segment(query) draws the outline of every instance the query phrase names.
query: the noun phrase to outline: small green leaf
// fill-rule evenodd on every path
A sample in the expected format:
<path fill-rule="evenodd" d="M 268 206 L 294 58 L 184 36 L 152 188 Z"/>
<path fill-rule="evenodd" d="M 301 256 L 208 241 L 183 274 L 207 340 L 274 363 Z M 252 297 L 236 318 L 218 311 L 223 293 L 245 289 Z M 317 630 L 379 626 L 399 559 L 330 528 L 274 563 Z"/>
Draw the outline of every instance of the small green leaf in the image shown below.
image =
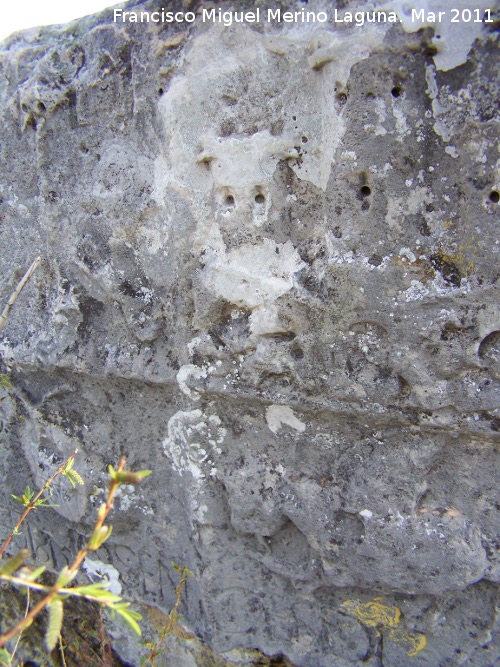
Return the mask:
<path fill-rule="evenodd" d="M 34 504 L 34 508 L 42 507 L 58 507 L 58 505 L 57 504 L 49 503 L 47 498 L 39 498 Z"/>
<path fill-rule="evenodd" d="M 102 540 L 101 544 L 109 538 L 112 532 L 113 528 L 112 524 L 111 526 L 103 526 L 104 529 L 105 527 L 107 531 L 106 533 Z"/>
<path fill-rule="evenodd" d="M 11 667 L 12 663 L 12 657 L 6 649 L 0 649 L 0 666 L 5 667 Z"/>
<path fill-rule="evenodd" d="M 68 566 L 64 566 L 59 573 L 56 583 L 62 588 L 67 587 L 73 580 L 78 572 L 78 570 L 70 571 L 69 570 Z"/>
<path fill-rule="evenodd" d="M 68 459 L 68 460 L 63 471 L 63 474 L 67 474 L 72 468 L 74 464 L 74 458 L 73 456 Z"/>
<path fill-rule="evenodd" d="M 13 498 L 19 502 L 25 507 L 26 507 L 30 504 L 31 500 L 35 493 L 31 491 L 29 486 L 28 485 L 25 489 L 24 494 L 21 496 L 17 496 L 13 494 L 12 495 Z"/>
<path fill-rule="evenodd" d="M 55 647 L 59 638 L 63 619 L 63 603 L 61 599 L 56 597 L 49 603 L 48 608 L 49 617 L 48 624 L 45 636 L 45 644 L 48 652 L 51 652 Z"/>
<path fill-rule="evenodd" d="M 71 484 L 74 489 L 76 485 L 72 478 L 70 474 L 66 472 L 61 473 L 66 477 Z"/>
<path fill-rule="evenodd" d="M 121 602 L 121 597 L 113 593 L 108 590 L 109 582 L 97 582 L 97 583 L 84 586 L 80 586 L 73 589 L 73 592 L 87 598 L 97 599 L 108 605 L 112 605 Z"/>
<path fill-rule="evenodd" d="M 142 618 L 137 612 L 133 612 L 127 609 L 119 608 L 115 608 L 116 613 L 120 615 L 127 624 L 138 636 L 142 636 L 141 630 L 136 620 L 138 618 Z"/>
<path fill-rule="evenodd" d="M 0 567 L 0 575 L 10 575 L 17 571 L 23 564 L 29 555 L 29 549 L 23 549 L 16 554 L 2 563 Z"/>
<path fill-rule="evenodd" d="M 115 472 L 114 480 L 122 484 L 137 484 L 143 481 L 147 476 L 151 474 L 152 470 L 145 470 L 141 471 L 125 471 Z"/>
<path fill-rule="evenodd" d="M 33 570 L 29 569 L 26 567 L 21 569 L 18 576 L 24 580 L 30 582 L 36 581 L 46 569 L 45 566 L 41 566 Z"/>
<path fill-rule="evenodd" d="M 89 540 L 88 544 L 88 548 L 90 551 L 94 551 L 98 549 L 111 534 L 112 530 L 112 526 L 107 526 L 103 525 L 95 529 Z"/>
<path fill-rule="evenodd" d="M 117 612 L 121 611 L 126 610 L 129 615 L 133 618 L 139 620 L 143 618 L 139 613 L 129 609 L 131 603 L 121 600 L 111 606 Z"/>

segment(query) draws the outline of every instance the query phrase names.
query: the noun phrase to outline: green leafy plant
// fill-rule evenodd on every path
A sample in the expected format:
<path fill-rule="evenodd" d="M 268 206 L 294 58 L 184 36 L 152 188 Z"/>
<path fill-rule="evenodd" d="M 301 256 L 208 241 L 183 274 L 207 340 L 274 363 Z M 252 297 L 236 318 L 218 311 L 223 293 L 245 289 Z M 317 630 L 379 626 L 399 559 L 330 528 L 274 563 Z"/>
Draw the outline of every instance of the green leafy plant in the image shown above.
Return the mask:
<path fill-rule="evenodd" d="M 79 551 L 71 564 L 60 571 L 55 582 L 51 587 L 37 581 L 46 568 L 40 567 L 32 570 L 23 566 L 29 554 L 26 548 L 0 563 L 0 579 L 14 585 L 41 592 L 44 596 L 13 627 L 0 637 L 0 664 L 12 665 L 12 655 L 4 647 L 6 643 L 29 626 L 35 617 L 45 608 L 48 612 L 48 619 L 45 637 L 45 646 L 48 651 L 53 651 L 59 639 L 64 615 L 64 600 L 71 596 L 79 597 L 99 604 L 111 611 L 112 615 L 117 614 L 140 636 L 142 632 L 137 622 L 142 616 L 130 608 L 130 603 L 110 591 L 106 582 L 99 582 L 81 586 L 71 586 L 85 557 L 91 552 L 96 551 L 109 537 L 113 528 L 104 523 L 113 507 L 115 495 L 121 484 L 137 484 L 144 480 L 152 471 L 146 470 L 133 472 L 125 470 L 126 459 L 122 456 L 116 470 L 109 466 L 110 477 L 107 499 L 99 508 L 95 525 L 86 545 Z M 29 512 L 37 507 L 42 495 L 50 486 L 57 475 L 62 474 L 67 477 L 72 484 L 84 482 L 73 467 L 75 452 L 60 466 L 36 496 L 28 489 L 17 499 L 25 505 L 25 511 L 2 548 L 2 553 Z"/>
<path fill-rule="evenodd" d="M 66 477 L 71 484 L 74 489 L 77 484 L 84 485 L 83 480 L 77 471 L 73 469 L 74 457 L 70 457 L 67 461 L 64 468 L 61 473 L 62 475 Z"/>
<path fill-rule="evenodd" d="M 178 613 L 178 609 L 180 605 L 183 589 L 187 582 L 188 578 L 194 576 L 192 572 L 185 566 L 181 567 L 175 563 L 172 563 L 173 568 L 179 573 L 180 577 L 179 583 L 175 590 L 176 596 L 176 600 L 174 606 L 170 612 L 167 623 L 156 641 L 150 641 L 143 643 L 150 653 L 141 659 L 141 667 L 149 664 L 153 667 L 156 665 L 156 659 L 162 652 L 161 645 L 169 634 L 171 634 L 175 626 L 179 621 L 181 617 Z"/>
<path fill-rule="evenodd" d="M 35 492 L 30 490 L 30 486 L 27 486 L 22 496 L 17 496 L 12 493 L 12 497 L 19 502 L 25 507 L 30 507 L 31 503 L 33 497 Z M 54 507 L 58 505 L 48 503 L 48 498 L 41 498 L 36 500 L 32 506 L 32 510 L 42 506 L 50 507 Z"/>
<path fill-rule="evenodd" d="M 54 473 L 45 483 L 41 490 L 36 495 L 31 491 L 29 486 L 27 486 L 23 495 L 19 496 L 12 496 L 25 507 L 25 510 L 0 549 L 0 557 L 1 557 L 15 535 L 19 534 L 19 529 L 21 525 L 32 510 L 42 506 L 54 506 L 47 503 L 47 498 L 43 498 L 44 493 L 49 492 L 54 481 L 61 474 L 65 476 L 74 486 L 76 482 L 83 485 L 83 481 L 79 474 L 73 469 L 74 459 L 78 451 L 76 449 L 68 458 Z"/>

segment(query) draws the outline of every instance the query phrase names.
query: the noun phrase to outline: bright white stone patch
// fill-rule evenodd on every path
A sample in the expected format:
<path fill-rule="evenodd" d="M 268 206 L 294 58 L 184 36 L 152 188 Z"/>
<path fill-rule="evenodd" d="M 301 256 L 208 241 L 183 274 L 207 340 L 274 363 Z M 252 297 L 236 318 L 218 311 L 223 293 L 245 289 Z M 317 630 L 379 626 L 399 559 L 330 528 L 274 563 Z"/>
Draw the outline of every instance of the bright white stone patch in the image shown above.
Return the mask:
<path fill-rule="evenodd" d="M 417 3 L 404 0 L 390 0 L 378 9 L 382 9 L 396 11 L 406 33 L 412 33 L 426 26 L 433 26 L 439 38 L 434 38 L 432 43 L 438 47 L 438 52 L 433 57 L 437 70 L 448 71 L 466 62 L 469 51 L 476 38 L 480 36 L 483 25 L 479 22 L 475 22 L 476 15 L 475 10 L 478 10 L 480 18 L 484 10 L 493 6 L 491 0 L 477 0 L 472 4 L 467 0 L 456 0 L 452 3 L 447 0 L 427 0 Z M 412 10 L 424 8 L 424 21 L 412 20 Z M 471 22 L 462 19 L 462 10 L 474 10 Z M 439 22 L 439 12 L 443 13 L 441 22 Z M 450 12 L 452 7 L 458 11 Z M 453 18 L 455 22 L 451 22 Z"/>
<path fill-rule="evenodd" d="M 251 308 L 255 308 L 263 304 L 272 302 L 293 288 L 293 275 L 305 266 L 297 252 L 289 241 L 284 244 L 277 244 L 269 239 L 265 239 L 261 245 L 245 245 L 223 256 L 215 257 L 207 266 L 204 276 L 204 283 L 217 294 L 226 300 L 234 304 Z"/>
<path fill-rule="evenodd" d="M 122 591 L 122 587 L 119 581 L 119 572 L 112 565 L 103 563 L 98 560 L 93 560 L 87 557 L 84 560 L 82 564 L 82 569 L 84 570 L 91 581 L 103 581 L 109 583 L 109 591 L 116 595 L 120 595 Z"/>
<path fill-rule="evenodd" d="M 430 291 L 424 284 L 417 280 L 412 280 L 411 285 L 408 289 L 403 292 L 405 299 L 407 302 L 419 300 L 428 295 Z"/>
<path fill-rule="evenodd" d="M 415 262 L 417 258 L 416 257 L 414 253 L 408 248 L 404 247 L 400 249 L 400 257 L 407 260 L 411 263 Z"/>
<path fill-rule="evenodd" d="M 190 389 L 187 384 L 187 380 L 191 377 L 198 379 L 207 378 L 207 369 L 202 367 L 201 368 L 193 364 L 186 364 L 181 367 L 178 372 L 176 377 L 180 390 L 189 397 L 195 400 L 199 398 L 198 392 Z"/>
<path fill-rule="evenodd" d="M 289 406 L 271 405 L 266 410 L 266 419 L 269 429 L 276 434 L 283 424 L 285 424 L 300 432 L 304 432 L 307 425 L 300 421 L 294 414 L 293 410 Z"/>

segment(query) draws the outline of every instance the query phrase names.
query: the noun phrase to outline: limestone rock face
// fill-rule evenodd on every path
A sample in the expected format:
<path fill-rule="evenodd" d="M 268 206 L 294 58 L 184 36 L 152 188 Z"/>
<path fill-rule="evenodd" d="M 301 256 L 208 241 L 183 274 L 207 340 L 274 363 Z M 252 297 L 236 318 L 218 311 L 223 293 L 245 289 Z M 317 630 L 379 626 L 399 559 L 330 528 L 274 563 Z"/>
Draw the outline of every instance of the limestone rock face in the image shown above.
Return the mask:
<path fill-rule="evenodd" d="M 117 573 L 128 597 L 168 612 L 176 595 L 172 559 L 194 571 L 182 610 L 185 624 L 227 664 L 254 664 L 251 649 L 301 667 L 495 665 L 500 652 L 496 609 L 500 579 L 498 453 L 500 422 L 499 190 L 499 17 L 491 3 L 476 3 L 486 21 L 466 22 L 468 5 L 458 1 L 460 21 L 436 23 L 428 11 L 419 21 L 398 1 L 384 3 L 386 20 L 369 21 L 368 4 L 307 2 L 259 3 L 259 21 L 236 21 L 242 12 L 255 12 L 257 5 L 238 1 L 231 21 L 189 2 L 177 3 L 179 12 L 196 12 L 196 20 L 170 23 L 122 20 L 110 10 L 64 27 L 29 31 L 4 41 L 0 55 L 0 271 L 3 302 L 36 254 L 43 262 L 19 299 L 2 334 L 1 360 L 15 387 L 1 404 L 5 493 L 0 518 L 3 533 L 12 526 L 11 492 L 42 483 L 57 464 L 78 446 L 77 469 L 87 481 L 85 491 L 56 487 L 59 507 L 33 517 L 28 538 L 39 562 L 62 567 L 88 530 L 105 490 L 107 465 L 126 452 L 130 467 L 154 470 L 141 487 L 125 487 L 116 505 L 113 536 L 96 555 Z M 125 11 L 152 13 L 162 4 L 148 0 Z M 286 10 L 297 13 L 290 23 L 282 19 Z M 317 20 L 300 21 L 306 11 Z"/>

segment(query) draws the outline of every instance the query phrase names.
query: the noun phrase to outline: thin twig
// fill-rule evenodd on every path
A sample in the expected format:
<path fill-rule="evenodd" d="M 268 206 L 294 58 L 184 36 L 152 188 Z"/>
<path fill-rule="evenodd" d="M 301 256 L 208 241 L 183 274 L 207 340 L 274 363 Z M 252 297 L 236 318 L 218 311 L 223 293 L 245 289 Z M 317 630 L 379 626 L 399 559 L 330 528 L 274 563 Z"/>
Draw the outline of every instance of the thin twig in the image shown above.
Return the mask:
<path fill-rule="evenodd" d="M 106 519 L 114 504 L 114 497 L 121 482 L 111 478 L 106 504 L 102 505 L 92 534 L 84 548 L 78 552 L 73 562 L 67 570 L 68 574 L 76 572 L 87 555 L 92 551 L 91 544 L 94 535 L 99 535 Z M 76 594 L 70 590 L 62 587 L 56 582 L 49 590 L 46 596 L 41 599 L 32 609 L 30 613 L 23 619 L 19 621 L 16 625 L 0 637 L 0 648 L 4 646 L 7 642 L 19 632 L 29 625 L 36 616 L 59 594 Z M 126 460 L 122 455 L 116 471 L 118 474 L 123 470 Z M 93 598 L 89 595 L 84 595 L 88 600 Z"/>
<path fill-rule="evenodd" d="M 98 514 L 98 518 L 94 527 L 92 535 L 97 534 L 102 527 L 109 513 L 112 509 L 114 504 L 114 497 L 119 486 L 121 483 L 111 479 L 109 486 L 107 499 L 105 505 L 101 507 L 101 510 Z M 82 562 L 92 549 L 89 548 L 90 538 L 85 547 L 78 552 L 71 566 L 69 567 L 68 572 L 74 572 L 79 569 Z M 122 456 L 117 467 L 117 472 L 121 472 L 126 464 L 126 457 Z"/>
<path fill-rule="evenodd" d="M 146 660 L 150 662 L 152 667 L 155 667 L 155 658 L 160 654 L 159 647 L 165 639 L 171 632 L 173 627 L 177 622 L 179 618 L 177 614 L 181 601 L 182 593 L 184 585 L 187 584 L 188 576 L 192 576 L 187 567 L 183 567 L 180 571 L 181 572 L 179 584 L 175 589 L 176 595 L 176 600 L 174 606 L 170 612 L 167 623 L 160 635 L 158 640 L 154 646 L 149 645 L 150 653 Z"/>
<path fill-rule="evenodd" d="M 52 586 L 44 585 L 24 578 L 11 575 L 1 574 L 0 578 L 10 583 L 30 589 L 50 593 L 55 588 Z M 91 602 L 102 603 L 102 598 L 99 596 L 95 596 L 87 592 L 83 593 L 78 590 L 78 588 L 74 588 L 58 587 L 58 594 L 62 595 L 82 598 Z"/>
<path fill-rule="evenodd" d="M 49 488 L 56 478 L 59 475 L 63 472 L 69 462 L 76 456 L 78 449 L 76 449 L 45 483 L 43 487 L 33 499 L 29 502 L 20 518 L 0 549 L 0 557 L 1 557 L 14 536 L 17 532 L 31 510 L 35 508 L 37 502 L 46 490 Z"/>
<path fill-rule="evenodd" d="M 22 632 L 20 632 L 18 636 L 13 650 L 10 656 L 11 663 L 13 661 L 14 657 L 19 645 L 22 636 Z M 24 616 L 26 617 L 29 611 L 30 603 L 30 590 L 29 587 L 26 591 L 27 596 L 25 613 Z"/>
<path fill-rule="evenodd" d="M 62 636 L 60 632 L 59 635 L 59 645 L 60 653 L 63 665 L 63 667 L 67 667 L 67 664 L 65 658 L 63 643 Z"/>
<path fill-rule="evenodd" d="M 111 648 L 106 636 L 106 631 L 104 623 L 103 606 L 102 608 L 102 604 L 99 608 L 99 617 L 100 621 L 99 628 L 100 634 L 101 650 L 103 667 L 112 667 L 112 655 Z"/>
<path fill-rule="evenodd" d="M 19 296 L 22 290 L 40 263 L 41 261 L 41 257 L 37 257 L 33 262 L 21 280 L 12 294 L 7 304 L 0 315 L 0 331 L 2 330 L 11 309 L 14 304 Z"/>

